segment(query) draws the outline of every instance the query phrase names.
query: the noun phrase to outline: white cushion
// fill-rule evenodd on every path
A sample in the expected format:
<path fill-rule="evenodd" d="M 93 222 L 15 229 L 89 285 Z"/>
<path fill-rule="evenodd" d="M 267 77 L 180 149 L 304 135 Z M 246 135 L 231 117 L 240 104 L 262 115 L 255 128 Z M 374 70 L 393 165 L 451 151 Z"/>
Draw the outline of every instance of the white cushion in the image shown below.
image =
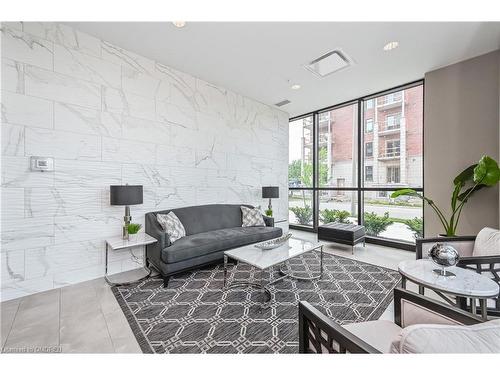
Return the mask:
<path fill-rule="evenodd" d="M 389 353 L 390 348 L 393 341 L 402 330 L 401 327 L 390 321 L 382 320 L 377 320 L 373 321 L 368 321 L 364 322 L 348 324 L 341 326 L 370 345 L 383 353 Z"/>
<path fill-rule="evenodd" d="M 170 242 L 173 243 L 186 235 L 185 229 L 183 225 L 173 211 L 171 211 L 167 214 L 157 214 L 157 220 L 162 227 L 166 232 L 168 234 Z"/>
<path fill-rule="evenodd" d="M 243 206 L 241 206 L 242 216 L 242 227 L 248 227 L 265 226 L 265 223 L 262 215 L 258 209 L 254 208 L 250 208 Z"/>
<path fill-rule="evenodd" d="M 407 327 L 402 330 L 392 344 L 390 351 L 392 353 L 500 353 L 500 319 L 490 321 L 470 326 L 448 325 L 424 324 L 418 324 Z"/>
<path fill-rule="evenodd" d="M 486 227 L 485 226 L 478 234 L 475 241 L 472 256 L 483 256 L 500 255 L 500 230 L 495 229 Z"/>

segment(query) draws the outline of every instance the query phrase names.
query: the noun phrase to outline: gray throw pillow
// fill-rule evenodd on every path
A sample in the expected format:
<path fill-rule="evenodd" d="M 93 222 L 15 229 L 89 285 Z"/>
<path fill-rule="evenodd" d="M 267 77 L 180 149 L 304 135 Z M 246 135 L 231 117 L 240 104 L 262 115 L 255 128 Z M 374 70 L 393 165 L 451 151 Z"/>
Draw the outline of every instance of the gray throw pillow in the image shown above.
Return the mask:
<path fill-rule="evenodd" d="M 173 243 L 179 239 L 186 236 L 185 228 L 173 211 L 172 211 L 167 214 L 157 214 L 157 220 L 162 227 L 168 235 L 171 243 Z"/>
<path fill-rule="evenodd" d="M 265 226 L 265 223 L 262 215 L 258 209 L 241 206 L 242 216 L 242 227 L 252 227 Z"/>

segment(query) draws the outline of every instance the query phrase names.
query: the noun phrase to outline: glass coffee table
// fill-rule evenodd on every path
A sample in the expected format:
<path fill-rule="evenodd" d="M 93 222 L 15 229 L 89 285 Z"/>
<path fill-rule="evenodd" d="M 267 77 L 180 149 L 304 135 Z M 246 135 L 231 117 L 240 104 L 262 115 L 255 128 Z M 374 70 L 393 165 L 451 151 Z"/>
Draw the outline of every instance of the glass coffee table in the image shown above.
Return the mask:
<path fill-rule="evenodd" d="M 316 243 L 297 238 L 292 237 L 281 246 L 270 250 L 265 250 L 255 247 L 255 244 L 248 245 L 230 250 L 224 252 L 224 288 L 252 287 L 262 290 L 266 295 L 266 303 L 270 300 L 271 294 L 268 288 L 271 285 L 287 277 L 303 280 L 311 280 L 321 278 L 323 273 L 323 245 L 317 242 Z M 294 258 L 315 250 L 320 248 L 320 262 L 319 271 L 313 275 L 306 277 L 294 275 L 287 265 L 287 261 Z M 260 270 L 261 274 L 259 283 L 248 281 L 244 281 L 232 282 L 229 286 L 227 282 L 227 265 L 230 258 L 250 265 Z M 275 266 L 280 266 L 281 277 L 272 279 L 273 274 L 272 269 Z M 266 284 L 263 273 L 270 268 L 270 280 Z"/>

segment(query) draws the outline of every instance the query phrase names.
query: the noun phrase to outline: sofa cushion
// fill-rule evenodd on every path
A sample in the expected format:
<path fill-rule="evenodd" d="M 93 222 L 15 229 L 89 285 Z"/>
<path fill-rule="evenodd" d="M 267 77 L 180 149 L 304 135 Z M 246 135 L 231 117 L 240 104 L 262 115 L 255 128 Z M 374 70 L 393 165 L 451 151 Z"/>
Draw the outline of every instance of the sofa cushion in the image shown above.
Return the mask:
<path fill-rule="evenodd" d="M 168 234 L 170 242 L 173 243 L 186 235 L 185 229 L 183 225 L 174 212 L 171 211 L 167 214 L 157 214 L 157 219 L 159 223 L 162 227 L 164 231 Z"/>
<path fill-rule="evenodd" d="M 242 227 L 252 227 L 265 226 L 265 223 L 262 215 L 258 209 L 245 207 L 246 206 L 241 206 L 242 216 Z"/>
<path fill-rule="evenodd" d="M 181 238 L 172 245 L 163 249 L 161 254 L 162 260 L 166 263 L 173 263 L 200 256 L 249 244 L 267 240 L 281 236 L 282 232 L 281 228 L 271 227 L 237 227 L 217 230 L 195 234 Z"/>
<path fill-rule="evenodd" d="M 493 320 L 487 322 L 476 324 L 471 326 L 449 325 L 427 324 L 418 324 L 406 327 L 402 330 L 394 341 L 391 346 L 391 353 L 500 353 L 500 320 Z"/>
<path fill-rule="evenodd" d="M 478 234 L 475 241 L 472 256 L 485 256 L 500 255 L 500 230 L 495 229 L 486 227 L 485 226 Z"/>
<path fill-rule="evenodd" d="M 385 320 L 377 320 L 373 321 L 368 321 L 364 322 L 348 324 L 341 326 L 370 345 L 376 349 L 383 353 L 389 353 L 393 341 L 403 329 L 393 322 Z"/>

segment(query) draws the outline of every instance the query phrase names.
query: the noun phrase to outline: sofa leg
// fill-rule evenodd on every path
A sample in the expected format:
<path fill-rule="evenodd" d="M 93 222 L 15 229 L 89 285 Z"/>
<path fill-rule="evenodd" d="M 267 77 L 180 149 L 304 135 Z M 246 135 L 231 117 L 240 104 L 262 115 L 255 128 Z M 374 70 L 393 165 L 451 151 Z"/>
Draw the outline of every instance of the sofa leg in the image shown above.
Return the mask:
<path fill-rule="evenodd" d="M 168 287 L 168 282 L 170 277 L 168 276 L 164 276 L 163 279 L 163 287 L 166 288 Z"/>

